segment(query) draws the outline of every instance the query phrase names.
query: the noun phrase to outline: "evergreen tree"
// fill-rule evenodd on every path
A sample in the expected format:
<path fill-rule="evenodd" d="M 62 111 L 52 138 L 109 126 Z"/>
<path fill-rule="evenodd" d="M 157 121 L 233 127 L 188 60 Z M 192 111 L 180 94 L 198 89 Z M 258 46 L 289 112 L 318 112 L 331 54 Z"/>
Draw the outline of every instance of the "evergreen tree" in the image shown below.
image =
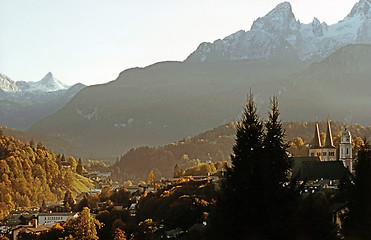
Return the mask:
<path fill-rule="evenodd" d="M 284 142 L 284 130 L 281 122 L 279 119 L 279 113 L 277 97 L 272 97 L 270 111 L 268 114 L 268 120 L 265 125 L 266 133 L 263 143 L 264 147 L 264 157 L 261 165 L 262 179 L 263 185 L 261 189 L 261 202 L 264 206 L 261 211 L 262 223 L 265 233 L 269 239 L 273 239 L 277 234 L 283 238 L 287 239 L 291 236 L 289 218 L 293 215 L 296 199 L 294 188 L 289 185 L 289 172 L 292 166 L 292 158 L 289 157 L 286 151 L 288 147 Z"/>
<path fill-rule="evenodd" d="M 348 201 L 348 210 L 344 216 L 343 225 L 344 235 L 350 239 L 354 239 L 358 240 L 368 239 L 371 235 L 371 165 L 371 148 L 368 142 L 365 140 L 358 153 L 358 161 L 355 167 L 355 173 L 354 184 L 350 192 L 350 198 Z"/>
<path fill-rule="evenodd" d="M 147 181 L 149 184 L 153 184 L 155 183 L 156 175 L 155 177 L 155 172 L 152 170 L 148 173 L 147 177 Z"/>
<path fill-rule="evenodd" d="M 215 239 L 245 239 L 246 236 L 257 237 L 264 233 L 263 232 L 261 221 L 259 201 L 261 200 L 260 194 L 261 188 L 264 184 L 261 181 L 261 167 L 263 152 L 263 125 L 258 116 L 252 93 L 248 94 L 248 100 L 244 110 L 242 121 L 237 126 L 236 140 L 231 157 L 232 163 L 232 167 L 227 169 L 226 173 L 226 177 L 222 184 L 222 191 L 218 199 L 217 205 L 211 220 L 212 230 Z"/>
<path fill-rule="evenodd" d="M 65 194 L 63 204 L 64 202 L 64 206 L 66 209 L 66 211 L 71 211 L 72 207 L 73 209 L 74 204 L 74 200 L 72 196 L 72 194 L 70 190 L 67 190 Z"/>
<path fill-rule="evenodd" d="M 62 168 L 61 158 L 62 158 L 60 154 L 59 153 L 56 157 L 56 162 L 58 166 L 58 169 L 61 170 Z"/>
<path fill-rule="evenodd" d="M 81 158 L 79 158 L 78 163 L 76 167 L 76 173 L 80 174 L 81 176 L 83 172 L 83 167 Z"/>
<path fill-rule="evenodd" d="M 40 208 L 40 212 L 46 212 L 47 211 L 47 207 L 45 201 L 46 200 L 43 200 L 41 205 Z"/>
<path fill-rule="evenodd" d="M 62 163 L 66 162 L 66 160 L 64 154 L 62 154 L 61 161 Z"/>
<path fill-rule="evenodd" d="M 35 147 L 35 143 L 33 138 L 32 137 L 29 143 L 30 147 L 34 148 Z"/>
<path fill-rule="evenodd" d="M 69 164 L 70 162 L 70 167 L 73 172 L 76 172 L 76 168 L 78 164 L 75 158 L 71 156 L 68 158 Z"/>
<path fill-rule="evenodd" d="M 174 168 L 174 170 L 173 177 L 176 178 L 181 177 L 182 173 L 182 171 L 179 165 L 177 163 Z"/>

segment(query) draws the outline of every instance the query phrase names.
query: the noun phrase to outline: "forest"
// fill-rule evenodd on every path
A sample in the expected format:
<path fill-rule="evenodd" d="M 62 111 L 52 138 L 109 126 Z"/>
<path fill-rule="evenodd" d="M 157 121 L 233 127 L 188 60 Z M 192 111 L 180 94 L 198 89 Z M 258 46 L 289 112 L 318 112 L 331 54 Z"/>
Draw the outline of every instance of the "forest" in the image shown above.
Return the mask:
<path fill-rule="evenodd" d="M 73 157 L 65 158 L 64 155 L 56 155 L 51 151 L 46 149 L 40 142 L 35 144 L 33 140 L 27 143 L 17 140 L 9 136 L 5 136 L 1 131 L 0 136 L 0 171 L 1 175 L 0 188 L 0 220 L 8 215 L 11 210 L 19 208 L 24 208 L 39 207 L 42 202 L 55 202 L 63 198 L 66 191 L 69 190 L 75 194 L 89 190 L 93 186 L 90 180 L 82 176 L 76 172 L 78 162 Z M 65 162 L 72 167 L 63 167 Z"/>

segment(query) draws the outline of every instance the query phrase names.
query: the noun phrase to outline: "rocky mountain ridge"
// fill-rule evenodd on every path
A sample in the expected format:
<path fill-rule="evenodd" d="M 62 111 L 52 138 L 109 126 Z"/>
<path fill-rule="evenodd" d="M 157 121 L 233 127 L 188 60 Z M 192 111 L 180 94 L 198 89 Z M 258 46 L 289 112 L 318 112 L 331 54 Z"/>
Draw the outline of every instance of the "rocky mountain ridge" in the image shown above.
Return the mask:
<path fill-rule="evenodd" d="M 52 73 L 49 72 L 42 80 L 36 82 L 14 81 L 5 75 L 0 73 L 0 125 L 21 129 L 26 129 L 34 123 L 47 116 L 54 113 L 64 106 L 69 101 L 73 98 L 73 96 L 86 86 L 80 83 L 76 84 L 72 86 L 68 86 L 55 78 Z"/>
<path fill-rule="evenodd" d="M 256 19 L 252 25 L 249 31 L 241 30 L 222 39 L 218 39 L 212 43 L 205 42 L 200 44 L 198 48 L 184 61 L 189 62 L 202 62 L 226 60 L 257 59 L 266 59 L 287 57 L 310 62 L 322 60 L 330 55 L 340 48 L 349 44 L 366 43 L 371 43 L 371 0 L 361 0 L 355 4 L 351 11 L 344 19 L 333 25 L 328 25 L 324 22 L 321 23 L 316 17 L 310 24 L 304 24 L 296 19 L 289 2 L 285 2 L 281 3 L 263 17 Z"/>

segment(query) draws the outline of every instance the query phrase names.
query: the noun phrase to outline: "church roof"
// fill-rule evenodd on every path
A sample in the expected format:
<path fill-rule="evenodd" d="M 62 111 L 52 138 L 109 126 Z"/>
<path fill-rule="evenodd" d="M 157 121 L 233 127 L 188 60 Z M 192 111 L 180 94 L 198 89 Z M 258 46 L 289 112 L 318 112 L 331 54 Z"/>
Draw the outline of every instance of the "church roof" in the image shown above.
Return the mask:
<path fill-rule="evenodd" d="M 317 121 L 315 124 L 315 130 L 313 142 L 311 148 L 313 149 L 317 149 L 321 148 L 321 143 L 320 139 L 319 126 Z"/>
<path fill-rule="evenodd" d="M 332 133 L 331 128 L 330 121 L 327 121 L 327 130 L 325 144 L 323 147 L 326 148 L 335 148 L 334 144 L 333 143 Z"/>
<path fill-rule="evenodd" d="M 317 180 L 322 179 L 335 180 L 339 180 L 342 178 L 347 177 L 351 178 L 352 174 L 346 169 L 341 161 L 327 161 L 323 162 L 319 161 L 315 158 L 308 157 L 306 158 L 294 158 L 294 164 L 292 178 L 296 178 L 298 180 Z"/>

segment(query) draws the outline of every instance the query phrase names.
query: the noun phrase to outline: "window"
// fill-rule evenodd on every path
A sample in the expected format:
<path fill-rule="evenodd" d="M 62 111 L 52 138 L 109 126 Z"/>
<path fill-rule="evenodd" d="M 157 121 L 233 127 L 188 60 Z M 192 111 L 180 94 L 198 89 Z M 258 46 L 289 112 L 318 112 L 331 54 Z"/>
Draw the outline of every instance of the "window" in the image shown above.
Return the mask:
<path fill-rule="evenodd" d="M 326 156 L 328 154 L 325 152 L 323 152 L 323 156 Z"/>
<path fill-rule="evenodd" d="M 349 148 L 346 149 L 346 154 L 349 154 Z"/>

